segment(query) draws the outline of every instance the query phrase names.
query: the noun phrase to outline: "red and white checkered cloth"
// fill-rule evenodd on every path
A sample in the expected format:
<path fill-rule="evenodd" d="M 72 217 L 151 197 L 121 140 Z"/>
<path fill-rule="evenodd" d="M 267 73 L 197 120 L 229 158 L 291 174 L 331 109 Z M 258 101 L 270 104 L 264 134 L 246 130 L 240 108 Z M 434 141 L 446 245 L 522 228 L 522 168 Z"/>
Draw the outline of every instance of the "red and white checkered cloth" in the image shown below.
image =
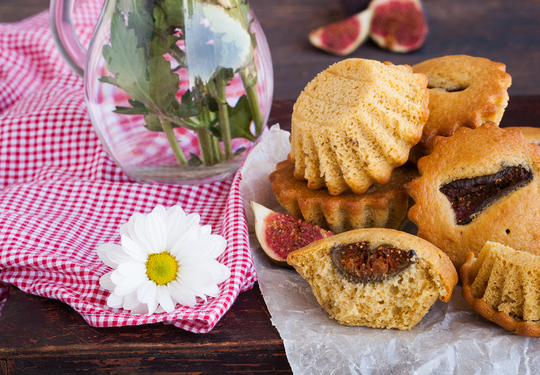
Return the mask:
<path fill-rule="evenodd" d="M 117 326 L 167 322 L 191 332 L 202 333 L 210 331 L 230 307 L 239 293 L 252 287 L 257 278 L 250 251 L 248 232 L 239 188 L 240 174 L 228 180 L 210 184 L 185 186 L 135 183 L 108 157 L 94 132 L 86 108 L 82 81 L 64 64 L 56 50 L 49 30 L 48 11 L 17 23 L 0 25 L 0 311 L 6 300 L 10 283 L 28 293 L 60 300 L 70 305 L 92 326 Z M 119 227 L 135 212 L 148 213 L 159 203 L 167 207 L 178 204 L 188 213 L 199 213 L 202 223 L 211 225 L 214 233 L 223 235 L 228 243 L 227 251 L 218 260 L 230 268 L 232 277 L 221 285 L 221 295 L 192 307 L 180 307 L 172 313 L 155 314 L 151 316 L 133 314 L 106 306 L 106 299 L 109 292 L 99 287 L 99 278 L 110 270 L 97 256 L 96 249 L 100 244 L 108 242 L 120 243 Z M 102 0 L 90 0 L 76 8 L 74 18 L 75 28 L 83 44 L 87 45 L 101 8 Z"/>

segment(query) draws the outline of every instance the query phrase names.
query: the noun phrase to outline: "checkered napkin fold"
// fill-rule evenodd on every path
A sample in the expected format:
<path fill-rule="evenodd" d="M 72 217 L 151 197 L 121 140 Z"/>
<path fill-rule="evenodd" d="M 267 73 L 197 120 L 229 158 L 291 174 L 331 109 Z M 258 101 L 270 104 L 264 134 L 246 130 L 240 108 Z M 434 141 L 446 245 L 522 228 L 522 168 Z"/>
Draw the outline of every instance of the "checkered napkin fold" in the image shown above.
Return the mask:
<path fill-rule="evenodd" d="M 90 324 L 99 327 L 133 325 L 166 322 L 191 332 L 202 333 L 210 331 L 230 307 L 239 293 L 252 287 L 257 277 L 250 252 L 248 232 L 239 185 L 242 177 L 238 174 L 229 180 L 209 184 L 184 186 L 135 183 L 107 156 L 92 127 L 86 108 L 82 81 L 67 68 L 57 52 L 49 30 L 48 11 L 35 16 L 17 23 L 0 25 L 0 301 L 0 311 L 7 298 L 10 283 L 28 293 L 60 300 L 70 305 Z M 179 306 L 174 312 L 146 316 L 108 307 L 106 303 L 109 292 L 99 286 L 100 277 L 111 270 L 97 257 L 96 248 L 103 243 L 120 243 L 119 227 L 135 212 L 148 213 L 159 204 L 168 207 L 178 204 L 187 212 L 201 215 L 201 224 L 211 225 L 213 233 L 220 234 L 227 240 L 227 249 L 217 260 L 231 270 L 231 277 L 220 285 L 220 296 L 190 307 Z M 89 0 L 74 11 L 74 25 L 81 41 L 87 45 L 101 8 L 101 1 Z"/>

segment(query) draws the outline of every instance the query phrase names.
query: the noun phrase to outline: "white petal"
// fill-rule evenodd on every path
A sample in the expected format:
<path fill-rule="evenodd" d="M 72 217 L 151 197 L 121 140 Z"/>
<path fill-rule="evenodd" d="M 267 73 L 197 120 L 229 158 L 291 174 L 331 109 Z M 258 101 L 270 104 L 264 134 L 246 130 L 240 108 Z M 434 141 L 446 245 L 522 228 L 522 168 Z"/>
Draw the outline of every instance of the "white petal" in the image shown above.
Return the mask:
<path fill-rule="evenodd" d="M 185 306 L 192 306 L 196 304 L 196 300 L 195 296 L 190 289 L 187 288 L 174 280 L 167 285 L 169 293 L 176 302 L 181 304 Z"/>
<path fill-rule="evenodd" d="M 157 285 L 152 281 L 147 281 L 141 285 L 137 291 L 137 297 L 140 302 L 149 304 L 149 303 L 157 301 L 156 300 L 156 289 Z"/>
<path fill-rule="evenodd" d="M 167 215 L 165 210 L 163 206 L 159 205 L 146 217 L 145 230 L 145 234 L 146 238 L 149 242 L 154 253 L 158 253 L 162 252 L 166 250 L 165 245 L 166 247 L 167 234 L 166 219 Z"/>
<path fill-rule="evenodd" d="M 121 246 L 116 244 L 110 243 L 106 243 L 98 246 L 96 250 L 97 254 L 101 261 L 107 265 L 112 268 L 116 268 L 118 264 L 117 259 L 119 257 L 111 257 L 112 254 L 120 253 L 124 253 L 124 252 Z"/>
<path fill-rule="evenodd" d="M 113 270 L 110 276 L 111 281 L 116 285 L 117 285 L 122 282 L 125 278 L 121 273 L 116 270 Z"/>
<path fill-rule="evenodd" d="M 200 221 L 200 217 L 199 215 L 195 213 L 192 213 L 186 216 L 186 224 L 188 228 L 196 227 L 198 226 Z"/>
<path fill-rule="evenodd" d="M 100 286 L 105 289 L 111 291 L 113 291 L 116 286 L 117 285 L 113 283 L 111 279 L 111 274 L 114 272 L 112 271 L 108 273 L 103 275 L 100 279 Z"/>
<path fill-rule="evenodd" d="M 181 236 L 170 251 L 173 256 L 180 257 L 185 256 L 182 254 L 189 254 L 192 250 L 194 248 L 193 243 L 200 238 L 200 234 L 201 228 L 199 227 L 193 227 Z"/>
<path fill-rule="evenodd" d="M 175 307 L 175 305 L 171 299 L 166 285 L 161 285 L 157 286 L 157 292 L 156 299 L 157 301 L 164 310 L 168 313 L 174 311 Z"/>
<path fill-rule="evenodd" d="M 202 257 L 207 257 L 212 259 L 216 259 L 218 257 L 224 252 L 226 248 L 227 242 L 224 238 L 218 235 L 209 235 L 200 238 L 190 244 L 196 251 L 197 256 Z"/>
<path fill-rule="evenodd" d="M 123 297 L 119 296 L 114 293 L 111 293 L 107 299 L 107 304 L 109 307 L 116 308 L 121 308 L 123 303 Z"/>
<path fill-rule="evenodd" d="M 146 237 L 146 232 L 145 228 L 146 224 L 146 216 L 139 214 L 133 224 L 132 228 L 130 228 L 130 233 L 132 233 L 132 237 L 136 242 L 140 244 L 141 248 L 148 254 L 152 253 L 154 252 L 151 244 Z"/>
<path fill-rule="evenodd" d="M 230 269 L 226 266 L 216 261 L 214 261 L 211 263 L 206 265 L 206 267 L 212 275 L 213 277 L 213 281 L 215 284 L 219 284 L 230 278 L 231 273 Z"/>
<path fill-rule="evenodd" d="M 123 297 L 125 298 L 124 299 L 123 304 L 123 309 L 130 311 L 134 310 L 135 309 L 141 304 L 138 300 L 136 294 L 137 293 L 131 293 Z"/>
<path fill-rule="evenodd" d="M 167 222 L 167 242 L 166 247 L 168 250 L 172 249 L 174 245 L 178 240 L 185 232 L 188 229 L 186 225 L 186 217 L 185 213 L 180 206 L 173 206 L 167 211 L 168 215 Z"/>
<path fill-rule="evenodd" d="M 201 287 L 205 287 L 213 283 L 213 277 L 211 273 L 207 271 L 204 267 L 194 266 L 190 266 L 183 267 L 181 266 L 176 279 L 186 285 L 192 286 L 197 288 Z"/>
<path fill-rule="evenodd" d="M 148 309 L 147 313 L 148 315 L 152 315 L 156 310 L 158 306 L 158 305 L 157 301 L 152 301 L 146 304 Z"/>
<path fill-rule="evenodd" d="M 146 272 L 146 267 L 144 263 L 133 261 L 129 262 L 125 262 L 118 265 L 117 269 L 121 274 L 122 275 L 126 277 L 131 277 L 135 275 L 141 274 L 145 274 Z"/>
<path fill-rule="evenodd" d="M 219 288 L 216 284 L 213 284 L 208 287 L 200 290 L 201 294 L 206 295 L 212 297 L 218 297 L 220 293 L 220 289 Z"/>
<path fill-rule="evenodd" d="M 122 296 L 136 292 L 137 289 L 146 282 L 149 280 L 145 275 L 135 275 L 137 276 L 122 279 L 121 282 L 117 283 L 113 293 L 115 293 Z"/>
<path fill-rule="evenodd" d="M 212 229 L 210 225 L 205 225 L 201 227 L 201 236 L 211 235 L 210 234 L 212 233 Z"/>
<path fill-rule="evenodd" d="M 136 242 L 128 236 L 122 236 L 121 238 L 122 246 L 125 252 L 129 255 L 134 259 L 140 262 L 146 262 L 147 258 L 147 253 L 143 249 L 138 242 Z"/>
<path fill-rule="evenodd" d="M 133 261 L 133 258 L 125 252 L 122 246 L 118 245 L 117 244 L 117 248 L 113 251 L 111 251 L 107 254 L 111 262 L 115 262 L 118 266 L 119 264 L 124 262 Z M 116 266 L 112 268 L 117 268 L 117 266 Z"/>
<path fill-rule="evenodd" d="M 148 310 L 148 308 L 147 304 L 141 303 L 134 308 L 130 311 L 134 314 L 147 314 Z"/>

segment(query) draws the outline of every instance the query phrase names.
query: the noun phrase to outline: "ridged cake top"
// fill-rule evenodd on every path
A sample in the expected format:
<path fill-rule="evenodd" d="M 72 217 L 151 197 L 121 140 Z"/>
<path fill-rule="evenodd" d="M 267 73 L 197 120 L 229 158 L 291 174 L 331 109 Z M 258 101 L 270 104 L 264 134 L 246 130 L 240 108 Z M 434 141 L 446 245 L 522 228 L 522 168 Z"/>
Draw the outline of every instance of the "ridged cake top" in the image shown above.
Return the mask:
<path fill-rule="evenodd" d="M 429 96 L 427 76 L 413 73 L 409 65 L 396 65 L 363 59 L 347 59 L 334 64 L 319 74 L 308 84 L 295 103 L 292 118 L 291 145 L 292 149 L 289 159 L 295 162 L 295 178 L 308 180 L 308 188 L 315 189 L 326 187 L 332 196 L 350 190 L 360 195 L 375 183 L 384 184 L 389 180 L 392 170 L 406 162 L 411 148 L 420 140 L 423 127 L 429 115 L 428 104 Z"/>

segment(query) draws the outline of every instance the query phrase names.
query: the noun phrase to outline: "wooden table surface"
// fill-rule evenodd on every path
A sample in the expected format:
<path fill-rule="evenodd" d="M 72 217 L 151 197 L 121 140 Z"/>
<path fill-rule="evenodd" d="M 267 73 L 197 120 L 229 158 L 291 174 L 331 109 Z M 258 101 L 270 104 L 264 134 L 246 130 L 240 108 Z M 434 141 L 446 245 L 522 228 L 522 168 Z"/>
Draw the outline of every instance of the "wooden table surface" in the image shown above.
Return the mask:
<path fill-rule="evenodd" d="M 12 287 L 0 321 L 0 374 L 62 374 L 78 372 L 105 373 L 195 373 L 208 374 L 217 372 L 274 374 L 291 372 L 279 334 L 271 324 L 266 306 L 257 285 L 253 290 L 241 294 L 231 309 L 210 333 L 198 335 L 160 324 L 147 326 L 116 328 L 92 328 L 68 306 L 60 302 L 28 295 Z M 430 33 L 422 50 L 407 54 L 395 54 L 382 50 L 370 41 L 349 56 L 411 64 L 433 57 L 449 54 L 466 54 L 485 57 L 505 63 L 514 80 L 510 90 L 510 101 L 501 126 L 540 126 L 540 0 L 424 0 L 430 19 Z M 329 65 L 341 59 L 313 48 L 306 39 L 309 30 L 342 18 L 339 1 L 307 0 L 250 0 L 265 32 L 272 52 L 275 81 L 274 105 L 269 122 L 288 126 L 293 102 L 309 80 Z M 49 0 L 0 0 L 0 22 L 13 22 L 47 9 Z"/>

